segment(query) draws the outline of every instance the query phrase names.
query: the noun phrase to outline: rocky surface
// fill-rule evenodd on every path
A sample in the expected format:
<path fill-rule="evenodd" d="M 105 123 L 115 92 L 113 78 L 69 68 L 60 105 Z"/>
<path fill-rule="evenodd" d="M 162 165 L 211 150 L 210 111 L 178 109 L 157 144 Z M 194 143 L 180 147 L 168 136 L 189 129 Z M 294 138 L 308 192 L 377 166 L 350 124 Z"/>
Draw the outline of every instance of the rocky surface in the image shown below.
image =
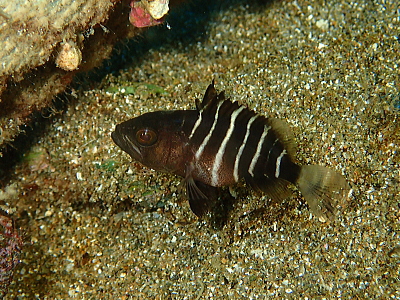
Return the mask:
<path fill-rule="evenodd" d="M 53 98 L 67 88 L 77 72 L 89 70 L 100 65 L 103 60 L 109 56 L 116 41 L 135 34 L 137 31 L 133 26 L 129 26 L 128 16 L 129 12 L 129 1 L 113 0 L 79 0 L 75 1 L 65 0 L 51 1 L 47 0 L 35 1 L 17 0 L 17 1 L 0 1 L 0 38 L 1 42 L 0 57 L 0 156 L 7 144 L 11 143 L 18 134 L 23 131 L 23 125 L 29 125 L 32 118 L 32 113 L 38 113 L 44 108 L 51 106 Z"/>

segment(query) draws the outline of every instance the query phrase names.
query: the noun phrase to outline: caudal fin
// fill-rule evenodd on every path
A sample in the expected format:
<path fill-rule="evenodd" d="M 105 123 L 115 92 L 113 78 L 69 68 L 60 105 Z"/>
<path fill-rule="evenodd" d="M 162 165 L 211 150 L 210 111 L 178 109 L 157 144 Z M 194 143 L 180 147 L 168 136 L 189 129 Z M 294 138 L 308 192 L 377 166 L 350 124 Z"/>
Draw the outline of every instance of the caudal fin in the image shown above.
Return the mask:
<path fill-rule="evenodd" d="M 313 214 L 323 222 L 333 219 L 339 207 L 343 207 L 346 201 L 350 188 L 344 177 L 340 174 L 328 168 L 317 165 L 307 165 L 301 167 L 300 175 L 297 184 L 301 192 L 308 204 Z"/>

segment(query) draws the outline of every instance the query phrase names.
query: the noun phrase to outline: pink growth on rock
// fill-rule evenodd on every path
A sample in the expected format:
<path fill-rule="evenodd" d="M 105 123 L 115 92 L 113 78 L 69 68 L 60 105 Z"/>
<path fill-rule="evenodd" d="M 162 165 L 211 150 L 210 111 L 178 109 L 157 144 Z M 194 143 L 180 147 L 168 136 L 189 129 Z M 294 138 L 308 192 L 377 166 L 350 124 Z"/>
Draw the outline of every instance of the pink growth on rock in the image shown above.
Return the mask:
<path fill-rule="evenodd" d="M 147 27 L 158 25 L 163 23 L 164 19 L 165 18 L 155 19 L 153 18 L 149 12 L 144 4 L 140 1 L 133 1 L 130 3 L 131 9 L 131 11 L 129 16 L 129 20 L 133 26 L 140 28 Z"/>
<path fill-rule="evenodd" d="M 23 243 L 21 238 L 18 234 L 17 230 L 13 228 L 13 223 L 11 219 L 3 215 L 0 215 L 0 297 L 4 296 L 7 292 L 8 285 L 9 285 L 12 279 L 14 269 L 19 262 L 19 256 Z"/>

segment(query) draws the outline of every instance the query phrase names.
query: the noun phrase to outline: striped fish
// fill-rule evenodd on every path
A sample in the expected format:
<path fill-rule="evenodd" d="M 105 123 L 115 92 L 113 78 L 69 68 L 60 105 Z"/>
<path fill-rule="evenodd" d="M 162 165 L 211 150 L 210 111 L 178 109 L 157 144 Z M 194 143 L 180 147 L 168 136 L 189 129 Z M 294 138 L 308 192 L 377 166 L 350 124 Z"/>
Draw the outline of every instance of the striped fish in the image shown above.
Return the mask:
<path fill-rule="evenodd" d="M 243 180 L 254 189 L 265 193 L 275 200 L 282 200 L 290 195 L 289 185 L 293 184 L 297 186 L 306 200 L 312 212 L 323 221 L 334 218 L 337 202 L 345 199 L 349 187 L 345 179 L 339 174 L 323 166 L 313 165 L 301 166 L 295 162 L 296 147 L 293 134 L 287 124 L 281 120 L 262 116 L 237 103 L 225 98 L 224 92 L 217 93 L 213 82 L 208 87 L 201 103 L 196 101 L 196 110 L 159 111 L 147 113 L 117 125 L 112 135 L 114 142 L 135 160 L 152 169 L 170 173 L 183 177 L 191 209 L 199 218 L 211 209 L 217 200 L 216 189 L 223 186 L 229 186 Z"/>

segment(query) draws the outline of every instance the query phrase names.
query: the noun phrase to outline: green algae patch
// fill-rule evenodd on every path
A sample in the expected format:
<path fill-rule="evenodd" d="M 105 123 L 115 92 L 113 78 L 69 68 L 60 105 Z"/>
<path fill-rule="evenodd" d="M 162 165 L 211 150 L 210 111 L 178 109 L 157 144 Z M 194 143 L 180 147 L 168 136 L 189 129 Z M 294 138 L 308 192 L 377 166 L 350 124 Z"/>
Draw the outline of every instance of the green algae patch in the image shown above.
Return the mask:
<path fill-rule="evenodd" d="M 95 165 L 97 169 L 103 170 L 109 172 L 115 172 L 117 165 L 118 167 L 118 162 L 114 160 L 107 160 L 102 163 L 96 163 Z"/>
<path fill-rule="evenodd" d="M 115 94 L 128 95 L 136 94 L 139 90 L 149 93 L 159 95 L 168 95 L 169 93 L 161 87 L 157 85 L 153 84 L 138 82 L 133 82 L 135 83 L 131 83 L 128 85 L 124 85 L 117 87 L 111 87 L 107 89 L 106 88 L 106 92 Z"/>

